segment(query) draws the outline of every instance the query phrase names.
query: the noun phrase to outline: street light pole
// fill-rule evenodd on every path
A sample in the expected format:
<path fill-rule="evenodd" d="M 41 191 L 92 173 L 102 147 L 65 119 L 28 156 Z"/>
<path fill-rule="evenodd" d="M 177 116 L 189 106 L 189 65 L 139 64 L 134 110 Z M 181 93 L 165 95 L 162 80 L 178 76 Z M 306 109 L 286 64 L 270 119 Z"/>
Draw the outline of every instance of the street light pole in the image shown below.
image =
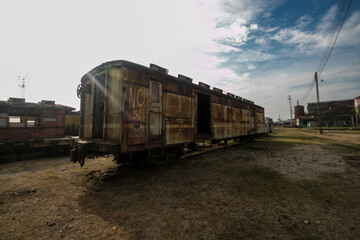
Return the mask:
<path fill-rule="evenodd" d="M 322 134 L 323 134 L 323 131 L 321 127 L 321 123 L 320 110 L 320 105 L 319 94 L 318 83 L 318 79 L 317 72 L 315 72 L 314 76 L 316 84 L 317 101 L 318 115 L 318 122 L 319 132 L 317 133 Z"/>

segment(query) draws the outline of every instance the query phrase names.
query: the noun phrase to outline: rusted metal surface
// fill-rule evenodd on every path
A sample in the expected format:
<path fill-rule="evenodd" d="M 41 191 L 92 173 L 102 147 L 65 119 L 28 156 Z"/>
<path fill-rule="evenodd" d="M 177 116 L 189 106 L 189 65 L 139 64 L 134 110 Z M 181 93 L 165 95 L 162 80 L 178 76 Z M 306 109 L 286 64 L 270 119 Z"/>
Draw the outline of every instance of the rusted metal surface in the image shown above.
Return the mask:
<path fill-rule="evenodd" d="M 178 75 L 178 79 L 186 81 L 190 83 L 192 83 L 193 79 L 189 77 L 179 74 Z"/>
<path fill-rule="evenodd" d="M 152 137 L 158 137 L 162 135 L 163 131 L 162 121 L 163 117 L 163 86 L 161 82 L 150 80 L 149 95 L 149 100 L 150 104 L 149 111 L 149 136 Z"/>
<path fill-rule="evenodd" d="M 144 144 L 146 143 L 146 89 L 145 87 L 129 85 L 124 83 L 125 95 L 125 102 L 124 113 L 125 121 L 127 129 L 127 142 L 129 145 Z"/>
<path fill-rule="evenodd" d="M 53 101 L 44 100 L 38 103 L 29 103 L 22 99 L 17 99 L 11 98 L 7 101 L 0 101 L 0 154 L 20 153 L 37 150 L 69 150 L 72 143 L 72 138 L 65 138 L 65 130 L 66 126 L 65 119 L 66 114 L 72 114 L 71 112 L 74 108 L 57 104 Z"/>
<path fill-rule="evenodd" d="M 64 134 L 67 136 L 78 136 L 79 134 L 80 116 L 80 112 L 78 111 L 74 112 L 72 112 L 68 114 L 65 114 L 65 130 Z"/>
<path fill-rule="evenodd" d="M 192 113 L 193 103 L 192 98 L 185 96 L 180 95 L 171 93 L 167 93 L 165 97 L 165 115 L 166 127 L 165 125 L 166 131 L 166 144 L 170 144 L 185 143 L 193 140 L 193 132 L 194 126 L 192 122 Z"/>
<path fill-rule="evenodd" d="M 105 109 L 104 116 L 105 114 L 104 131 L 104 138 L 109 141 L 113 141 L 119 143 L 121 138 L 121 114 L 123 106 L 122 103 L 123 93 L 124 95 L 123 88 L 123 81 L 117 81 L 122 78 L 122 73 L 121 69 L 117 68 L 112 68 L 107 72 L 106 87 Z"/>
<path fill-rule="evenodd" d="M 250 101 L 230 93 L 224 94 L 222 90 L 217 88 L 211 90 L 209 85 L 199 81 L 199 85 L 193 84 L 191 78 L 179 74 L 178 78 L 168 75 L 168 70 L 153 64 L 149 68 L 126 61 L 114 61 L 98 66 L 83 77 L 81 85 L 88 89 L 81 94 L 81 120 L 80 135 L 82 139 L 101 141 L 105 144 L 112 144 L 119 147 L 119 154 L 129 154 L 135 151 L 140 151 L 158 149 L 174 146 L 180 146 L 186 143 L 192 143 L 198 140 L 230 139 L 248 135 L 261 134 L 264 130 L 264 110 Z M 97 79 L 99 75 L 103 76 L 104 82 L 99 84 Z M 101 134 L 95 131 L 95 128 L 102 130 Z M 104 107 L 98 107 L 99 103 Z M 96 117 L 102 115 L 102 119 Z M 96 126 L 100 123 L 104 126 Z"/>
<path fill-rule="evenodd" d="M 8 101 L 0 101 L 0 117 L 1 121 L 0 130 L 0 135 L 3 140 L 14 141 L 22 141 L 30 139 L 37 139 L 50 138 L 63 137 L 65 132 L 65 113 L 74 110 L 74 108 L 56 104 L 54 101 L 45 101 L 38 103 L 28 103 L 24 101 L 14 101 L 11 99 Z"/>
<path fill-rule="evenodd" d="M 258 133 L 262 133 L 266 132 L 265 122 L 265 118 L 264 111 L 263 109 L 257 109 L 256 116 L 256 132 Z"/>
<path fill-rule="evenodd" d="M 92 138 L 93 118 L 93 111 L 94 89 L 94 78 L 93 76 L 89 74 L 84 77 L 82 81 L 82 86 L 91 90 L 86 94 L 82 94 L 81 100 L 82 104 L 81 109 L 80 128 L 80 137 L 84 138 L 85 139 L 90 139 Z"/>

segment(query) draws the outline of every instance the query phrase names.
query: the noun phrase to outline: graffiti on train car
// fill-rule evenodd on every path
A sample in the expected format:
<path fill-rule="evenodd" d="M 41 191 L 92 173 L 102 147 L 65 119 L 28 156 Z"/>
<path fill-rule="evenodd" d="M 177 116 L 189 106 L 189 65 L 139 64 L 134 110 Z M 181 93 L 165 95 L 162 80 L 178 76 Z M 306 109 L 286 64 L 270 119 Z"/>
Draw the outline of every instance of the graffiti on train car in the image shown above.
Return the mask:
<path fill-rule="evenodd" d="M 132 85 L 127 87 L 126 95 L 127 95 L 125 102 L 126 102 L 126 110 L 128 122 L 127 125 L 128 133 L 128 137 L 127 141 L 129 145 L 145 144 L 146 140 L 146 88 Z"/>
<path fill-rule="evenodd" d="M 144 88 L 140 88 L 132 86 L 129 87 L 128 99 L 129 115 L 128 117 L 130 121 L 143 121 L 145 117 L 145 90 Z"/>

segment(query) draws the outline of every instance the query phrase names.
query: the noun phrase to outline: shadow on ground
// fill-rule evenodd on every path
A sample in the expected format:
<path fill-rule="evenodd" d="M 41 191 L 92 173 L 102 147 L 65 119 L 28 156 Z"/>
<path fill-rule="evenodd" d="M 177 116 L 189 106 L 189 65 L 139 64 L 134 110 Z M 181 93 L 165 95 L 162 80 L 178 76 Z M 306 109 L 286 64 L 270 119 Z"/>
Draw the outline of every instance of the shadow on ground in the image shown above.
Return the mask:
<path fill-rule="evenodd" d="M 268 154 L 268 152 L 239 146 L 229 148 L 185 159 L 177 163 L 134 171 L 120 168 L 119 173 L 109 173 L 106 178 L 100 176 L 92 177 L 91 182 L 84 195 L 79 198 L 79 203 L 83 211 L 100 217 L 115 227 L 123 229 L 127 237 L 134 238 L 184 239 L 237 239 L 241 238 L 258 239 L 321 239 L 342 238 L 355 239 L 360 237 L 356 229 L 360 222 L 359 217 L 355 210 L 359 210 L 359 191 L 353 190 L 354 175 L 327 174 L 321 181 L 292 181 L 269 169 L 259 167 L 249 164 L 254 160 L 247 157 L 247 151 L 256 151 L 256 154 Z"/>

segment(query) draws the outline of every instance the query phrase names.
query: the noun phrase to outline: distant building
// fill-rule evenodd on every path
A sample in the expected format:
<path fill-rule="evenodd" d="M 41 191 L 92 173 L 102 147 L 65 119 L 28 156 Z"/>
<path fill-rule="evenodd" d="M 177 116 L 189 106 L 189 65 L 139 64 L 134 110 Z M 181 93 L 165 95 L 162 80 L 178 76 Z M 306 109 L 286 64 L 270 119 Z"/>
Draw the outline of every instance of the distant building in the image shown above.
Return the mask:
<path fill-rule="evenodd" d="M 282 121 L 282 126 L 293 126 L 294 122 L 294 120 L 288 119 Z"/>
<path fill-rule="evenodd" d="M 360 96 L 359 96 L 355 98 L 354 99 L 355 115 L 355 124 L 360 125 L 359 113 L 360 109 Z"/>
<path fill-rule="evenodd" d="M 321 112 L 329 110 L 333 111 L 335 114 L 335 119 L 333 125 L 336 126 L 347 126 L 354 125 L 356 121 L 355 116 L 355 114 L 353 110 L 354 108 L 354 102 L 357 102 L 353 99 L 349 99 L 345 100 L 327 101 L 321 102 L 319 103 L 320 111 Z M 316 102 L 312 103 L 308 103 L 308 105 L 307 109 L 309 114 L 314 116 L 317 120 L 318 116 L 317 111 L 318 106 Z"/>
<path fill-rule="evenodd" d="M 294 109 L 295 119 L 296 119 L 301 116 L 304 116 L 304 106 L 300 105 L 298 105 L 294 107 Z"/>
<path fill-rule="evenodd" d="M 310 115 L 305 116 L 304 110 L 304 106 L 300 105 L 298 105 L 294 107 L 295 119 L 295 125 L 299 127 L 311 127 L 316 126 L 316 120 L 314 116 L 308 116 Z"/>
<path fill-rule="evenodd" d="M 295 125 L 301 127 L 313 127 L 317 126 L 316 120 L 314 116 L 297 116 L 299 117 L 295 119 Z"/>

